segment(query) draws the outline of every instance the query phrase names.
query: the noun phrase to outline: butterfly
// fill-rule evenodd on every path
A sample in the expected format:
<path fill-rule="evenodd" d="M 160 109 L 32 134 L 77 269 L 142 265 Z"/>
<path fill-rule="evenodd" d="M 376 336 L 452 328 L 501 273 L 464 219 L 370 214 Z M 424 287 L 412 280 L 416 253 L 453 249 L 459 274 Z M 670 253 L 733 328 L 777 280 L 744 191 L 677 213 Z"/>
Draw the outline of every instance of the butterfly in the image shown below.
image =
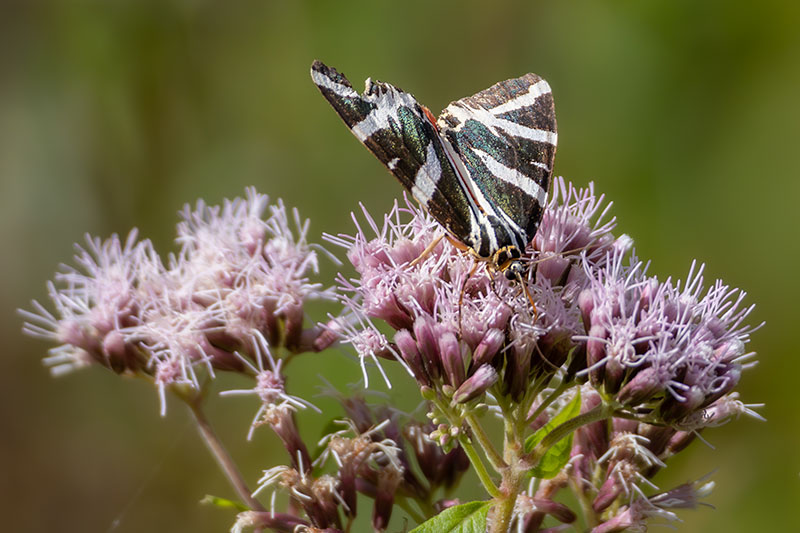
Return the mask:
<path fill-rule="evenodd" d="M 524 250 L 536 234 L 546 203 L 557 143 L 557 128 L 551 88 L 546 81 L 533 73 L 500 82 L 474 95 L 452 102 L 437 118 L 410 94 L 390 84 L 367 79 L 363 94 L 357 93 L 344 75 L 316 60 L 311 67 L 312 80 L 354 134 L 389 170 L 411 194 L 443 227 L 453 243 L 512 279 L 520 279 L 526 268 L 521 259 Z"/>

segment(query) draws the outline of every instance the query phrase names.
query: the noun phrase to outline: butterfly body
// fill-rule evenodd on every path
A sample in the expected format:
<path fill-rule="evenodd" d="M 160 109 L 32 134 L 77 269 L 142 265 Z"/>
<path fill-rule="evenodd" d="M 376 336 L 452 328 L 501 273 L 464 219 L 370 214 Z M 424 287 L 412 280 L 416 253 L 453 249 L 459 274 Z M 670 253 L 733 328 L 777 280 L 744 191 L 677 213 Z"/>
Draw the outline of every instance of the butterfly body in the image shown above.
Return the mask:
<path fill-rule="evenodd" d="M 550 88 L 544 80 L 533 74 L 499 83 L 475 95 L 451 103 L 437 119 L 411 95 L 389 84 L 368 79 L 363 94 L 358 94 L 343 75 L 316 60 L 310 69 L 313 81 L 355 135 L 390 171 L 412 195 L 447 231 L 452 240 L 512 279 L 525 269 L 519 260 L 538 227 L 546 201 L 557 140 L 555 116 Z"/>

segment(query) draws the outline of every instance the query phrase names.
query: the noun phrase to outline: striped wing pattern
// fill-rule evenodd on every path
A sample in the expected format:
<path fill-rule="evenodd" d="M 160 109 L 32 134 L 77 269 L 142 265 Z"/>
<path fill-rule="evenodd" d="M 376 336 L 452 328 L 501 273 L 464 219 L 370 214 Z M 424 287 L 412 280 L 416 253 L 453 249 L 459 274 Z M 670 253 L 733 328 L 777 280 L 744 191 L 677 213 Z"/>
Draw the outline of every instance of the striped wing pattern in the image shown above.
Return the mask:
<path fill-rule="evenodd" d="M 390 171 L 412 195 L 421 204 L 454 236 L 466 244 L 472 230 L 470 202 L 465 192 L 458 185 L 458 179 L 445 154 L 443 140 L 436 130 L 436 126 L 413 97 L 389 84 L 367 80 L 364 93 L 359 95 L 344 76 L 316 60 L 312 65 L 311 74 L 313 81 L 354 134 Z"/>
<path fill-rule="evenodd" d="M 506 224 L 526 237 L 524 247 L 535 236 L 545 203 L 551 177 L 557 142 L 557 131 L 554 106 L 551 90 L 547 82 L 533 73 L 521 77 L 501 82 L 475 95 L 451 103 L 442 113 L 438 121 L 442 133 L 462 157 L 471 179 L 479 189 L 480 197 L 493 205 Z"/>
<path fill-rule="evenodd" d="M 480 257 L 491 260 L 499 250 L 509 247 L 516 248 L 516 258 L 534 236 L 540 220 L 549 183 L 556 143 L 556 130 L 552 96 L 546 82 L 532 74 L 500 83 L 473 96 L 451 103 L 437 121 L 413 96 L 389 84 L 367 80 L 364 94 L 356 93 L 346 77 L 316 60 L 310 69 L 313 81 L 358 139 L 372 152 L 451 235 L 470 248 Z"/>

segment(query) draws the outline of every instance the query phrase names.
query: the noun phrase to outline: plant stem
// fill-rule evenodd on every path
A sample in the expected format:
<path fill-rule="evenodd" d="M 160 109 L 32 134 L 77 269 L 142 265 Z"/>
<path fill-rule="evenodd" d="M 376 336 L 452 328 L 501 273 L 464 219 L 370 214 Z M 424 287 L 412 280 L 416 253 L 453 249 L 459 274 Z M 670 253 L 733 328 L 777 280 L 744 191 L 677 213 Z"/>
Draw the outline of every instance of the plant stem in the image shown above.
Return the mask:
<path fill-rule="evenodd" d="M 266 512 L 265 508 L 253 497 L 235 463 L 217 436 L 206 418 L 198 402 L 181 394 L 177 394 L 188 405 L 194 417 L 199 432 L 210 452 L 238 495 L 249 508 L 255 511 Z"/>
<path fill-rule="evenodd" d="M 493 467 L 499 472 L 505 465 L 480 424 L 473 414 L 467 415 L 463 418 L 456 413 L 444 402 L 434 398 L 433 402 L 453 426 L 461 426 L 462 420 L 466 420 L 473 434 L 483 449 Z M 496 497 L 500 494 L 481 458 L 472 443 L 470 436 L 463 431 L 458 438 L 461 445 L 468 457 L 485 489 L 492 497 Z M 499 462 L 500 467 L 495 466 Z"/>
<path fill-rule="evenodd" d="M 495 502 L 492 512 L 492 519 L 489 531 L 491 533 L 507 533 L 509 530 L 517 497 L 523 489 L 526 471 L 518 454 L 518 448 L 512 446 L 511 456 L 511 465 L 503 473 L 503 482 L 500 489 L 500 495 L 494 497 Z"/>
<path fill-rule="evenodd" d="M 519 410 L 523 415 L 520 419 L 518 425 L 518 430 L 523 432 L 529 423 L 526 417 L 530 411 L 533 403 L 540 393 L 547 381 L 548 381 L 546 377 L 541 377 L 534 380 L 528 388 L 522 402 L 520 402 Z"/>
<path fill-rule="evenodd" d="M 587 412 L 577 416 L 561 424 L 555 428 L 528 454 L 523 453 L 524 446 L 522 442 L 507 441 L 504 451 L 509 467 L 503 470 L 503 481 L 500 488 L 500 495 L 495 497 L 490 533 L 507 533 L 513 517 L 513 512 L 517 497 L 522 490 L 528 470 L 542 458 L 548 449 L 581 426 L 607 418 L 613 415 L 614 407 L 607 404 L 602 404 Z M 562 387 L 558 387 L 555 393 L 545 400 L 544 404 L 550 403 L 556 393 L 563 392 Z M 524 413 L 520 413 L 522 419 L 526 418 Z M 514 438 L 513 434 L 507 436 Z"/>
<path fill-rule="evenodd" d="M 497 472 L 501 472 L 507 465 L 500 454 L 496 449 L 480 423 L 477 419 L 474 414 L 468 414 L 465 418 L 477 441 L 485 453 L 490 464 Z"/>
<path fill-rule="evenodd" d="M 492 512 L 492 519 L 489 529 L 489 533 L 508 533 L 513 517 L 514 507 L 518 496 L 524 487 L 528 466 L 522 456 L 524 452 L 524 439 L 522 434 L 523 422 L 526 418 L 525 409 L 512 408 L 502 395 L 496 395 L 497 401 L 504 415 L 504 445 L 503 456 L 508 466 L 502 470 L 502 483 L 500 487 L 500 495 L 495 497 Z"/>
<path fill-rule="evenodd" d="M 501 495 L 479 455 L 475 449 L 467 435 L 461 435 L 459 438 L 459 442 L 467 455 L 479 478 L 486 490 L 494 499 Z"/>
<path fill-rule="evenodd" d="M 575 496 L 581 508 L 585 524 L 587 528 L 592 528 L 598 524 L 597 518 L 592 507 L 592 503 L 587 497 L 586 493 L 578 483 L 571 479 L 569 482 L 570 489 Z"/>
<path fill-rule="evenodd" d="M 565 383 L 563 383 L 556 387 L 553 391 L 537 408 L 525 421 L 526 425 L 530 424 L 554 401 L 562 395 L 564 391 L 572 385 Z"/>

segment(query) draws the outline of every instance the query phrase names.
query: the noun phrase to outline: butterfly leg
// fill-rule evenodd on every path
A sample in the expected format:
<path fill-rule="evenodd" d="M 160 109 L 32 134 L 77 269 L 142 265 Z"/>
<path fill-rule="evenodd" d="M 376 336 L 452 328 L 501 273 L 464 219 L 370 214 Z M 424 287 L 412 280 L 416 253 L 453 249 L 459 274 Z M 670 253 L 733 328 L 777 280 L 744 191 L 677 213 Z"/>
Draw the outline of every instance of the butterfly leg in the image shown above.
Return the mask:
<path fill-rule="evenodd" d="M 428 256 L 436 247 L 446 235 L 444 234 L 440 234 L 421 252 L 419 256 L 409 263 L 410 268 L 418 264 Z"/>
<path fill-rule="evenodd" d="M 537 322 L 538 316 L 538 310 L 533 299 L 531 294 L 525 281 L 522 277 L 521 273 L 517 272 L 516 275 L 518 281 L 522 287 L 529 302 L 533 310 L 533 323 Z"/>

